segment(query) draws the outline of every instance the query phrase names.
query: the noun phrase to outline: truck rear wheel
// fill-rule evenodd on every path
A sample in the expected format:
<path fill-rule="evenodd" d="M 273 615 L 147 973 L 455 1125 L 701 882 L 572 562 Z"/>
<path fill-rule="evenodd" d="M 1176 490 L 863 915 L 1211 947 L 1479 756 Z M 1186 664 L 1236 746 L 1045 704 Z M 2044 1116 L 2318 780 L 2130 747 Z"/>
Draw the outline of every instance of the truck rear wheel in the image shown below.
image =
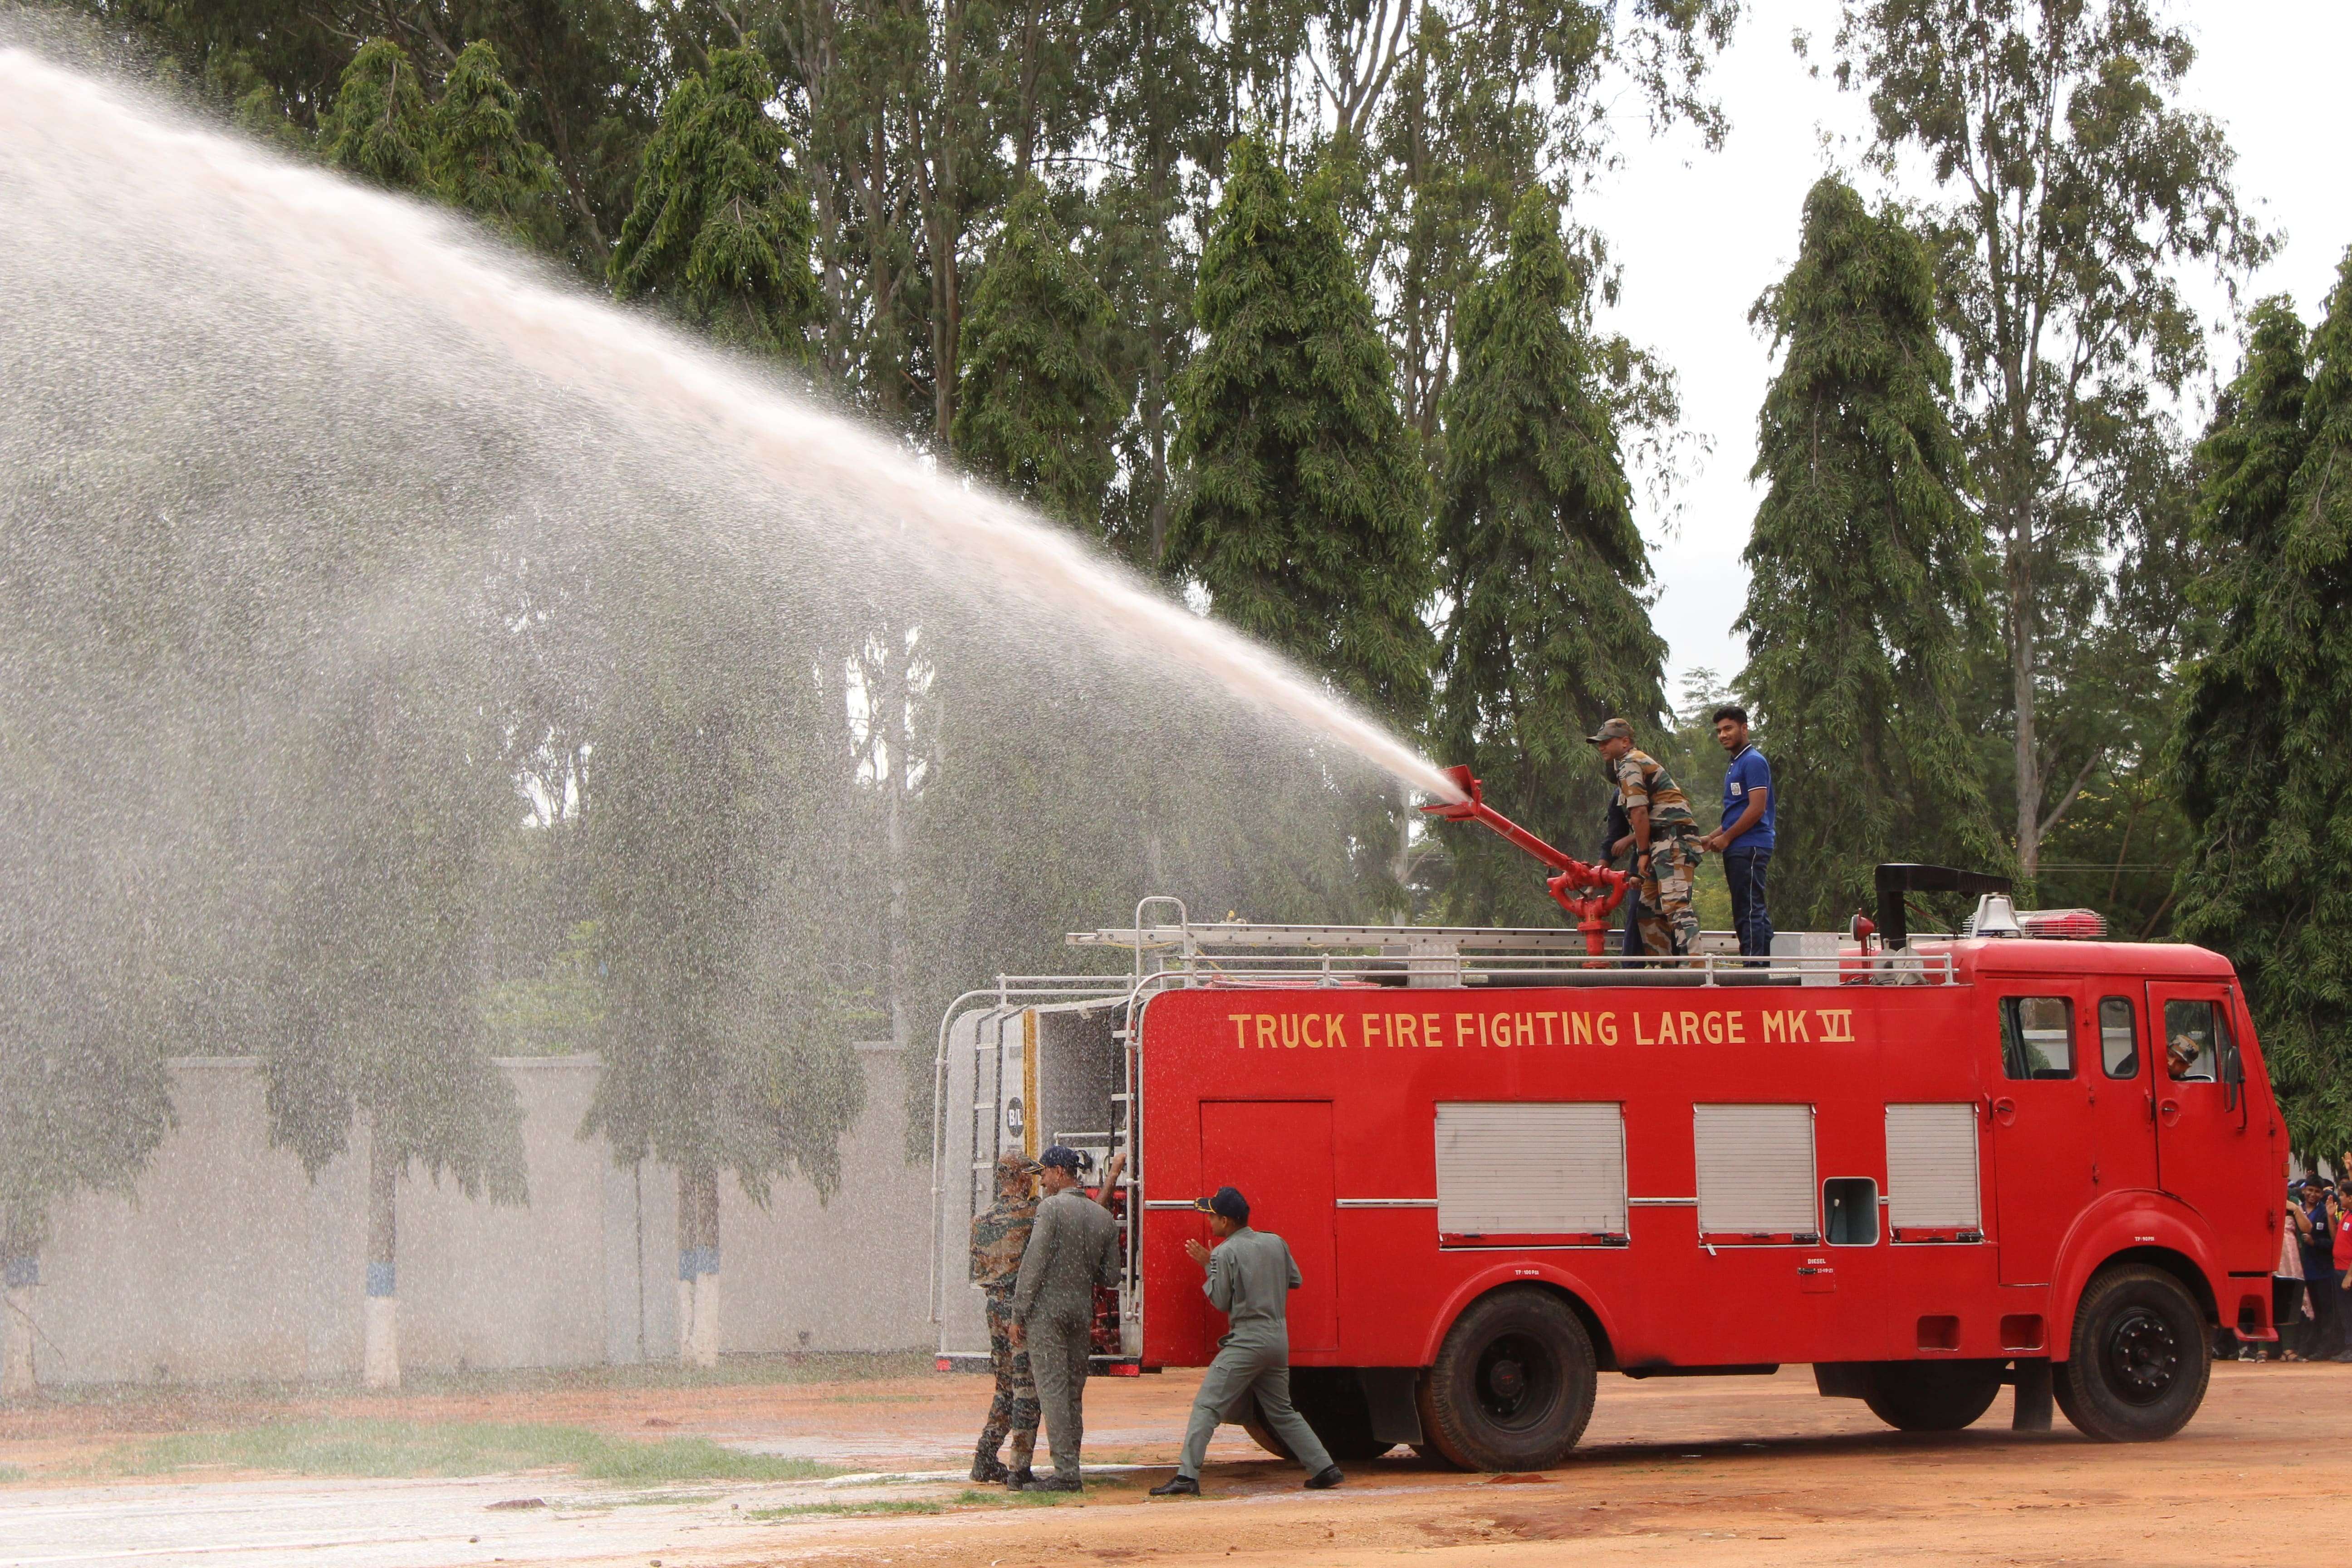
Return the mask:
<path fill-rule="evenodd" d="M 2111 1268 L 2094 1278 L 2077 1306 L 2069 1360 L 2053 1367 L 2054 1399 L 2072 1425 L 2087 1436 L 2111 1442 L 2158 1440 L 2176 1434 L 2200 1408 L 2210 1378 L 2210 1352 L 2208 1330 L 2200 1306 L 2177 1279 L 2162 1270 L 2142 1266 Z"/>
<path fill-rule="evenodd" d="M 1419 1392 L 1423 1431 L 1443 1457 L 1463 1468 L 1493 1471 L 1543 1469 L 1557 1464 L 1576 1444 L 1591 1417 L 1597 1384 L 1596 1360 L 1590 1336 L 1578 1316 L 1559 1295 L 1535 1286 L 1512 1286 L 1491 1293 L 1474 1303 L 1453 1326 Z"/>
<path fill-rule="evenodd" d="M 1873 1363 L 1865 1373 L 1863 1397 L 1869 1409 L 1890 1426 L 1906 1432 L 1946 1432 L 1965 1429 L 1982 1416 L 1993 1403 L 2002 1384 L 2002 1363 L 1969 1360 L 1965 1362 L 1899 1362 Z"/>
<path fill-rule="evenodd" d="M 1363 1462 L 1384 1456 L 1393 1445 L 1374 1438 L 1370 1409 L 1353 1368 L 1305 1367 L 1291 1370 L 1291 1394 L 1294 1405 L 1337 1462 Z M 1242 1425 L 1259 1447 L 1283 1459 L 1296 1459 L 1286 1445 L 1265 1422 L 1254 1397 L 1243 1413 Z"/>

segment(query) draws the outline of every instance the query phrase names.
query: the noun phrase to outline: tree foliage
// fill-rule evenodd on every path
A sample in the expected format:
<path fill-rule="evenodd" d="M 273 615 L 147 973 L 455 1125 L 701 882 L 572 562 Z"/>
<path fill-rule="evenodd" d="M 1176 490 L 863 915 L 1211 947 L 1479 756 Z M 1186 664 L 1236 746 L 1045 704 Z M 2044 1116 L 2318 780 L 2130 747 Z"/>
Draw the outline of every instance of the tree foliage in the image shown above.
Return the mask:
<path fill-rule="evenodd" d="M 953 435 L 960 459 L 1060 521 L 1087 531 L 1097 526 L 1112 472 L 1110 440 L 1119 412 L 1118 393 L 1104 358 L 1112 322 L 1111 301 L 1053 213 L 1045 189 L 1033 183 L 1009 206 L 997 245 L 979 277 L 961 330 L 962 387 Z"/>
<path fill-rule="evenodd" d="M 1432 634 L 1420 614 L 1430 587 L 1425 473 L 1397 409 L 1390 361 L 1327 189 L 1312 190 L 1303 202 L 1265 149 L 1246 137 L 1234 146 L 1216 223 L 1202 258 L 1194 313 L 1207 340 L 1175 389 L 1186 487 L 1173 514 L 1167 564 L 1205 586 L 1216 614 L 1288 653 L 1377 712 L 1409 724 L 1419 722 L 1429 700 Z"/>
<path fill-rule="evenodd" d="M 425 116 L 425 180 L 435 195 L 487 220 L 518 242 L 542 250 L 553 249 L 561 242 L 562 221 L 556 201 L 561 181 L 547 150 L 522 135 L 519 96 L 501 72 L 496 50 L 487 40 L 467 44 L 448 70 L 438 99 Z"/>
<path fill-rule="evenodd" d="M 725 343 L 795 359 L 804 352 L 804 328 L 818 314 L 819 300 L 809 260 L 812 237 L 809 204 L 784 166 L 784 132 L 766 112 L 774 88 L 762 61 L 749 49 L 714 51 L 708 77 L 688 74 L 666 99 L 659 127 L 648 145 L 635 203 L 614 250 L 608 269 L 614 293 L 624 299 L 653 297 Z"/>
<path fill-rule="evenodd" d="M 407 52 L 390 38 L 375 37 L 363 44 L 342 72 L 332 107 L 321 120 L 320 153 L 331 165 L 397 190 L 421 187 L 426 177 L 426 97 L 422 79 Z"/>
<path fill-rule="evenodd" d="M 1523 196 L 1513 216 L 1508 253 L 1493 276 L 1469 291 L 1463 313 L 1459 373 L 1440 404 L 1444 437 L 1435 531 L 1442 579 L 1453 608 L 1442 637 L 1439 732 L 1448 759 L 1471 763 L 1497 808 L 1560 842 L 1583 850 L 1604 796 L 1586 735 L 1612 714 L 1654 726 L 1665 710 L 1660 668 L 1666 648 L 1651 626 L 1642 590 L 1651 580 L 1646 550 L 1634 520 L 1607 385 L 1591 341 L 1585 297 L 1561 246 L 1556 198 L 1539 187 Z M 1453 900 L 1459 919 L 1536 925 L 1557 915 L 1526 857 L 1481 829 L 1457 832 Z"/>
<path fill-rule="evenodd" d="M 2192 838 L 2177 879 L 2179 932 L 2230 955 L 2243 979 L 2295 1144 L 2307 1156 L 2333 1157 L 2352 1144 L 2352 1050 L 2342 1024 L 2352 997 L 2352 896 L 2338 870 L 2352 842 L 2352 746 L 2343 719 L 2352 697 L 2352 255 L 2347 256 L 2322 323 L 2308 340 L 2286 300 L 2268 300 L 2254 309 L 2246 358 L 2200 449 L 2196 536 L 2212 563 L 2198 584 L 2173 766 Z"/>
<path fill-rule="evenodd" d="M 1967 479 L 1959 444 L 1948 422 L 1950 363 L 1936 335 L 1936 289 L 1929 250 L 1892 208 L 1873 213 L 1843 181 L 1824 177 L 1807 195 L 1800 254 L 1788 277 L 1759 301 L 1751 319 L 1769 326 L 1784 358 L 1759 416 L 1759 455 L 1752 477 L 1768 484 L 1744 558 L 1752 575 L 1742 619 L 1750 658 L 1738 683 L 1750 700 L 1774 769 L 1777 834 L 1772 900 L 1775 920 L 1795 929 L 1835 929 L 1870 900 L 1873 867 L 1884 860 L 1916 860 L 1986 868 L 2002 858 L 1963 713 L 1963 684 L 1970 654 L 1992 636 L 1979 580 L 1984 563 L 1980 537 L 1960 495 Z"/>

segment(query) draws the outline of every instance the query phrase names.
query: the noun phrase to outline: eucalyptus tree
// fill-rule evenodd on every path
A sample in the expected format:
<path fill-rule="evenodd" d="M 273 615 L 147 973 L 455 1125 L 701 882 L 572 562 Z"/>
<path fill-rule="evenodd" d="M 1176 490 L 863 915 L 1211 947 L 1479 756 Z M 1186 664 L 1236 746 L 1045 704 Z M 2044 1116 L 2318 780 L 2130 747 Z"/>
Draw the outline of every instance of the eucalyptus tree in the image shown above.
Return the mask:
<path fill-rule="evenodd" d="M 2157 395 L 2177 395 L 2203 363 L 2202 331 L 2179 274 L 2194 264 L 2238 277 L 2269 254 L 2270 243 L 2241 206 L 2232 180 L 2233 154 L 2220 125 L 2182 100 L 2194 51 L 2186 31 L 2166 21 L 2159 0 L 1850 0 L 1840 36 L 1840 79 L 1866 89 L 1879 147 L 1889 165 L 1908 150 L 1923 154 L 1941 195 L 1927 216 L 1937 252 L 1941 321 L 1954 346 L 1959 433 L 1999 563 L 1998 612 L 2005 647 L 2017 859 L 2025 879 L 2037 874 L 2041 842 L 2105 759 L 2095 743 L 2082 756 L 2053 754 L 2045 711 L 2063 696 L 2071 653 L 2095 645 L 2094 624 L 2107 604 L 2105 555 L 2133 544 L 2110 521 L 2138 511 L 2126 493 L 2145 472 L 2135 459 L 2162 434 Z"/>
<path fill-rule="evenodd" d="M 1835 927 L 1870 897 L 1872 866 L 1888 859 L 1985 865 L 2001 858 L 1960 700 L 1969 656 L 1993 636 L 1979 581 L 1985 566 L 1981 536 L 1963 500 L 1965 461 L 1948 416 L 1951 363 L 1938 340 L 1932 254 L 1893 206 L 1873 212 L 1848 184 L 1825 177 L 1807 195 L 1799 256 L 1787 277 L 1758 301 L 1751 319 L 1769 328 L 1783 359 L 1759 415 L 1759 456 L 1751 477 L 1767 484 L 1744 558 L 1752 578 L 1738 628 L 1747 636 L 1749 661 L 1740 679 L 1773 758 L 1779 841 L 1773 903 L 1791 926 Z"/>
<path fill-rule="evenodd" d="M 2342 1024 L 2352 992 L 2352 895 L 2338 872 L 2339 848 L 2352 830 L 2352 743 L 2343 719 L 2352 700 L 2352 255 L 2345 258 L 2321 324 L 2308 342 L 2287 300 L 2267 300 L 2253 310 L 2246 358 L 2200 449 L 2197 539 L 2210 563 L 2197 584 L 2174 753 L 2174 775 L 2189 824 L 2191 852 L 2177 870 L 2178 931 L 2229 954 L 2243 981 L 2295 1146 L 2306 1156 L 2340 1160 L 2352 1144 L 2352 1050 Z"/>
<path fill-rule="evenodd" d="M 1444 443 L 1434 527 L 1440 578 L 1452 606 L 1442 638 L 1438 731 L 1447 758 L 1471 763 L 1499 809 L 1571 846 L 1583 844 L 1603 795 L 1587 734 L 1612 714 L 1654 725 L 1665 710 L 1661 672 L 1666 645 L 1651 626 L 1643 591 L 1652 581 L 1646 548 L 1635 521 L 1611 400 L 1585 296 L 1561 244 L 1557 199 L 1540 186 L 1523 195 L 1513 216 L 1508 251 L 1493 274 L 1468 291 L 1462 310 L 1459 373 L 1442 399 Z M 1455 834 L 1452 895 L 1461 920 L 1538 924 L 1554 912 L 1523 857 L 1482 830 Z"/>

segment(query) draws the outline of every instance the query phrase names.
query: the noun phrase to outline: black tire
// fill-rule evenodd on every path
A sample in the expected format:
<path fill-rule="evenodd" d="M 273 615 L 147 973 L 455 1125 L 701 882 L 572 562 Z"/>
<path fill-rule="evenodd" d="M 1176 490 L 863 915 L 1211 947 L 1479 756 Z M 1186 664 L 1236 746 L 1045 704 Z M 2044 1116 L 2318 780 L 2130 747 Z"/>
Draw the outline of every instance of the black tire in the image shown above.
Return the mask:
<path fill-rule="evenodd" d="M 1597 1383 L 1596 1362 L 1590 1334 L 1563 1298 L 1536 1286 L 1512 1286 L 1493 1292 L 1473 1303 L 1451 1329 L 1419 1392 L 1424 1434 L 1446 1460 L 1465 1469 L 1500 1471 L 1545 1469 L 1558 1464 L 1577 1443 L 1591 1418 Z"/>
<path fill-rule="evenodd" d="M 1982 1416 L 1992 1405 L 2002 1384 L 2003 1363 L 1984 1361 L 1873 1363 L 1864 1375 L 1864 1401 L 1874 1415 L 1895 1429 L 1909 1432 L 1948 1432 L 1965 1429 Z"/>
<path fill-rule="evenodd" d="M 2053 1368 L 2055 1402 L 2072 1425 L 2088 1437 L 2107 1442 L 2153 1441 L 2171 1436 L 2184 1426 L 2201 1405 L 2210 1379 L 2210 1348 L 2204 1313 L 2186 1289 L 2169 1273 L 2145 1266 L 2117 1266 L 2103 1271 L 2087 1286 L 2075 1314 L 2069 1359 Z"/>
<path fill-rule="evenodd" d="M 1370 1410 L 1353 1368 L 1294 1368 L 1291 1373 L 1292 1403 L 1337 1462 L 1362 1462 L 1380 1458 L 1394 1446 L 1373 1437 Z M 1265 1422 L 1254 1397 L 1243 1414 L 1242 1426 L 1260 1447 L 1278 1458 L 1292 1461 L 1297 1458 Z"/>

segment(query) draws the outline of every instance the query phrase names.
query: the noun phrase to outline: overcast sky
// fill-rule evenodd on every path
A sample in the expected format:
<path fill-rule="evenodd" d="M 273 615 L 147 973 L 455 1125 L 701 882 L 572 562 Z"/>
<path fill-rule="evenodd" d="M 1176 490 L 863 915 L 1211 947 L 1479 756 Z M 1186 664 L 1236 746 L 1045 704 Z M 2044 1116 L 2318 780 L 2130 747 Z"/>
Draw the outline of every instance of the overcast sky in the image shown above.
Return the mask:
<path fill-rule="evenodd" d="M 1647 517 L 1662 592 L 1654 618 L 1669 645 L 1670 697 L 1693 668 L 1708 667 L 1728 680 L 1744 663 L 1744 645 L 1729 630 L 1743 605 L 1748 576 L 1740 563 L 1759 494 L 1746 478 L 1754 459 L 1754 422 L 1771 368 L 1767 344 L 1747 324 L 1748 308 L 1793 260 L 1803 194 L 1833 160 L 1851 171 L 1868 127 L 1860 94 L 1837 92 L 1829 73 L 1839 8 L 1834 0 L 1748 0 L 1746 16 L 1713 81 L 1731 123 L 1726 147 L 1711 153 L 1687 131 L 1654 142 L 1636 131 L 1624 140 L 1625 166 L 1577 205 L 1576 216 L 1605 233 L 1623 270 L 1622 302 L 1603 322 L 1658 353 L 1679 372 L 1686 426 L 1714 443 L 1681 492 L 1679 518 Z M 2312 321 L 2352 235 L 2352 184 L 2341 163 L 2341 68 L 2352 53 L 2352 2 L 2330 0 L 2176 0 L 2171 14 L 2190 28 L 2200 55 L 2187 81 L 2188 101 L 2222 121 L 2238 153 L 2239 191 L 2287 242 L 2246 297 L 2289 293 Z M 1795 31 L 1810 34 L 1818 79 L 1790 47 Z M 2225 376 L 2236 367 L 2234 326 L 2216 354 Z"/>

